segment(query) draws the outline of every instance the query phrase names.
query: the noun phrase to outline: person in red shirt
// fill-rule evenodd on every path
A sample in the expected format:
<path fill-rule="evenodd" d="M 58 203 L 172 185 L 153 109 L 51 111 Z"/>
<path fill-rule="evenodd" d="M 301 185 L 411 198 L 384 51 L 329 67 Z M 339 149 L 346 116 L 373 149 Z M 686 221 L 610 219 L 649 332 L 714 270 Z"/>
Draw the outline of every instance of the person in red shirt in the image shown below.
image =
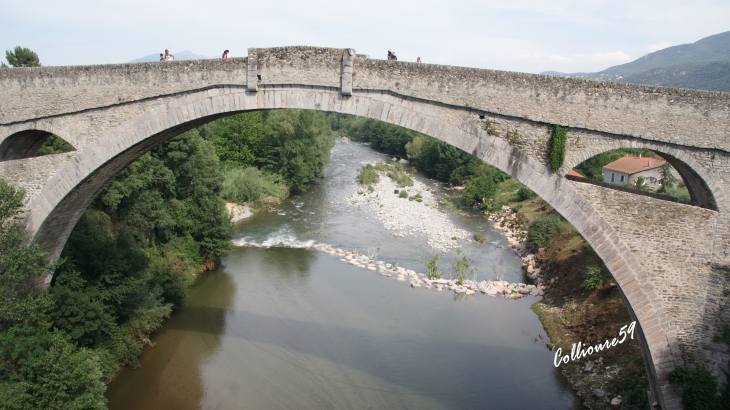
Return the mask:
<path fill-rule="evenodd" d="M 229 58 L 229 50 L 225 50 L 222 55 L 222 58 Z"/>

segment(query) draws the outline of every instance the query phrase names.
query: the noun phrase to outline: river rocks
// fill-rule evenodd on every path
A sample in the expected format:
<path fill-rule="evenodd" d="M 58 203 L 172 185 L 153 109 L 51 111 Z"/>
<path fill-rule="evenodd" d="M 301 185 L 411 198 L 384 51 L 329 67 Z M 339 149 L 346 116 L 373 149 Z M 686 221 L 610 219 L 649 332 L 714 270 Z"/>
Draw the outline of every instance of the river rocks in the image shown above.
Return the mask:
<path fill-rule="evenodd" d="M 610 403 L 612 405 L 610 406 L 619 407 L 621 404 L 622 400 L 622 396 L 617 396 L 612 399 Z"/>
<path fill-rule="evenodd" d="M 601 389 L 594 389 L 592 392 L 592 397 L 596 399 L 600 399 L 604 397 L 605 396 L 605 392 Z"/>
<path fill-rule="evenodd" d="M 347 198 L 348 203 L 355 205 L 365 205 L 377 212 L 376 216 L 388 230 L 399 236 L 425 234 L 427 238 L 427 242 L 433 249 L 446 252 L 458 246 L 458 242 L 451 238 L 464 239 L 469 236 L 469 232 L 456 227 L 449 218 L 447 213 L 439 212 L 439 205 L 433 194 L 426 185 L 414 178 L 413 187 L 401 188 L 390 178 L 382 174 L 378 183 L 373 185 L 374 191 L 362 190 Z M 393 194 L 397 190 L 405 190 L 411 195 L 421 194 L 421 202 L 409 200 Z"/>
<path fill-rule="evenodd" d="M 434 289 L 441 293 L 445 288 L 453 291 L 457 294 L 473 295 L 479 293 L 494 297 L 501 297 L 505 299 L 517 299 L 527 296 L 543 296 L 545 286 L 538 286 L 521 283 L 511 283 L 504 281 L 491 281 L 483 280 L 478 282 L 467 278 L 462 283 L 452 279 L 438 278 L 430 279 L 423 273 L 419 273 L 413 270 L 395 266 L 391 264 L 359 253 L 319 244 L 309 248 L 338 257 L 340 261 L 362 269 L 377 272 L 384 277 L 395 279 L 399 282 L 407 282 L 410 278 L 410 286 L 414 288 Z M 253 243 L 248 246 L 255 246 Z"/>
<path fill-rule="evenodd" d="M 585 372 L 590 372 L 593 370 L 594 366 L 594 362 L 590 360 L 586 363 L 586 364 L 583 370 Z"/>
<path fill-rule="evenodd" d="M 244 205 L 228 202 L 225 205 L 226 212 L 230 218 L 232 223 L 235 223 L 241 220 L 249 217 L 253 214 L 250 207 Z"/>

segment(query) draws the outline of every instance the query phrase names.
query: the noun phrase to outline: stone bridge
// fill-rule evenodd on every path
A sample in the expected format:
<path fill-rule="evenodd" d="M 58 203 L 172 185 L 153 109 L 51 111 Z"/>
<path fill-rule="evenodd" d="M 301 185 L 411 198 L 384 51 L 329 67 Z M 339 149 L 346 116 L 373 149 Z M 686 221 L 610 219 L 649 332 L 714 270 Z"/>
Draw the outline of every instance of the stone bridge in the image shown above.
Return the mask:
<path fill-rule="evenodd" d="M 152 148 L 185 131 L 221 117 L 252 110 L 295 108 L 340 112 L 390 122 L 439 139 L 475 155 L 512 176 L 541 196 L 581 233 L 610 269 L 632 317 L 638 321 L 640 343 L 649 374 L 652 393 L 663 409 L 683 409 L 679 387 L 668 380 L 668 372 L 687 363 L 707 366 L 717 374 L 728 365 L 727 347 L 713 340 L 729 317 L 725 293 L 730 287 L 727 274 L 713 266 L 730 264 L 730 94 L 602 82 L 517 73 L 361 58 L 353 50 L 304 47 L 250 49 L 247 58 L 92 66 L 0 69 L 0 177 L 26 189 L 28 201 L 24 222 L 32 239 L 56 258 L 78 219 L 98 192 L 121 170 Z M 642 147 L 658 152 L 679 171 L 692 196 L 692 206 L 565 179 L 566 171 L 598 153 L 622 147 Z M 551 123 L 568 127 L 567 153 L 563 168 L 553 174 L 547 165 Z M 76 147 L 74 152 L 33 158 L 38 147 L 53 133 Z M 492 129 L 485 131 L 485 120 L 491 121 Z"/>

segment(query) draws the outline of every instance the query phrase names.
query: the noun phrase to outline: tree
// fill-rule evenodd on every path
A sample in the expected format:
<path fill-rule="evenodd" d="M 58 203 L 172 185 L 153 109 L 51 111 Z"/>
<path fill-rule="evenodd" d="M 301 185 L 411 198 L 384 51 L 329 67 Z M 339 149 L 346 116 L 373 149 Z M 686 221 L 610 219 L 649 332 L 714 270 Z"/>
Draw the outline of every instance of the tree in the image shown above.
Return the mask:
<path fill-rule="evenodd" d="M 18 46 L 16 46 L 13 51 L 7 50 L 6 53 L 6 58 L 9 64 L 15 67 L 34 67 L 41 66 L 38 55 L 30 49 Z"/>
<path fill-rule="evenodd" d="M 633 184 L 633 188 L 639 191 L 645 191 L 643 192 L 652 191 L 652 189 L 648 183 L 645 177 L 641 176 L 639 176 L 634 180 Z"/>
<path fill-rule="evenodd" d="M 263 136 L 263 119 L 260 111 L 240 114 L 218 120 L 211 123 L 207 126 L 206 132 L 212 135 L 216 153 L 222 163 L 244 168 L 253 165 L 257 156 L 260 142 Z"/>
<path fill-rule="evenodd" d="M 668 164 L 664 164 L 660 169 L 660 176 L 659 183 L 661 187 L 658 192 L 662 193 L 666 193 L 670 189 L 674 188 L 678 180 L 672 173 L 672 167 Z"/>

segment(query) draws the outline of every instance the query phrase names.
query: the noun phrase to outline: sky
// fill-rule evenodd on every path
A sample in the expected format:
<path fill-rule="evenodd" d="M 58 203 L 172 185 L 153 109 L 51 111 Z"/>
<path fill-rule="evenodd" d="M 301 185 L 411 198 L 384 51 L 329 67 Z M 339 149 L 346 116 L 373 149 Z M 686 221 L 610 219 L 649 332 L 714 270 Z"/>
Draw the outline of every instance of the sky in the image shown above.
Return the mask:
<path fill-rule="evenodd" d="M 694 42 L 708 36 L 730 30 L 730 0 L 684 0 L 497 0 L 416 0 L 308 0 L 225 1 L 155 0 L 0 0 L 0 52 L 22 45 L 39 54 L 42 65 L 74 65 L 122 63 L 168 49 L 174 53 L 186 50 L 209 57 L 220 56 L 224 49 L 230 49 L 233 56 L 246 56 L 248 48 L 301 45 L 355 49 L 358 53 L 384 59 L 389 48 L 397 53 L 399 60 L 414 61 L 420 56 L 423 62 L 534 73 L 550 70 L 565 72 L 593 72 L 631 61 L 648 53 L 670 46 Z"/>

